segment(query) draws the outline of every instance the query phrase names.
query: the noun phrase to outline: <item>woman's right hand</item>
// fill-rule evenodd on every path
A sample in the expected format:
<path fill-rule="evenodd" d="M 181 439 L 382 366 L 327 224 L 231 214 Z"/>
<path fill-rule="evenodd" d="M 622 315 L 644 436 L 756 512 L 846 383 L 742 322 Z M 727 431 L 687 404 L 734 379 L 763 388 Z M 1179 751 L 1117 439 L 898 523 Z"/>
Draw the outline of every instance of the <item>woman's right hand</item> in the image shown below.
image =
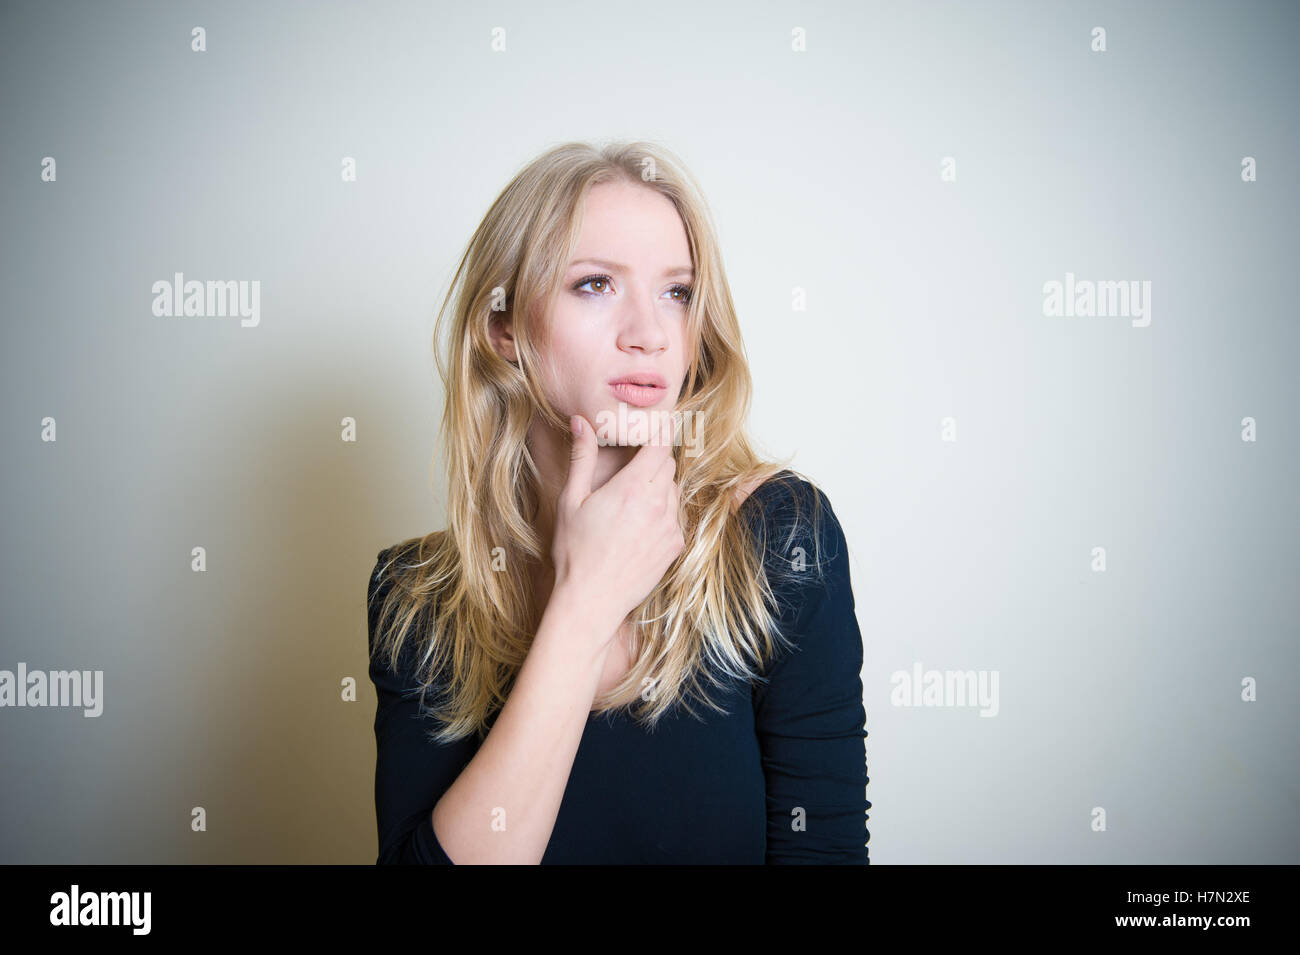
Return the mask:
<path fill-rule="evenodd" d="M 556 587 L 578 594 L 582 606 L 591 608 L 598 621 L 607 622 L 611 640 L 624 619 L 653 591 L 686 544 L 679 519 L 679 505 L 673 452 L 673 417 L 664 414 L 660 434 L 638 450 L 632 460 L 596 491 L 591 490 L 598 449 L 596 435 L 587 419 L 575 414 L 569 424 L 579 423 L 581 433 L 574 435 L 568 478 L 558 500 L 552 551 Z"/>

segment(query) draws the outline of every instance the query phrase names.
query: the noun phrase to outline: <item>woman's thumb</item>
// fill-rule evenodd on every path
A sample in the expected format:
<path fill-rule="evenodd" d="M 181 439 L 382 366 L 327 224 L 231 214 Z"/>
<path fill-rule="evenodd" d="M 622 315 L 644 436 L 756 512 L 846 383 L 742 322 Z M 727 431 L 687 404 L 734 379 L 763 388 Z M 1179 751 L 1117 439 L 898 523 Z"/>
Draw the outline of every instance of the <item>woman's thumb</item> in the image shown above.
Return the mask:
<path fill-rule="evenodd" d="M 598 448 L 595 435 L 590 425 L 582 415 L 573 415 L 570 419 L 570 428 L 573 435 L 569 470 L 564 492 L 571 500 L 574 505 L 580 505 L 590 494 Z"/>

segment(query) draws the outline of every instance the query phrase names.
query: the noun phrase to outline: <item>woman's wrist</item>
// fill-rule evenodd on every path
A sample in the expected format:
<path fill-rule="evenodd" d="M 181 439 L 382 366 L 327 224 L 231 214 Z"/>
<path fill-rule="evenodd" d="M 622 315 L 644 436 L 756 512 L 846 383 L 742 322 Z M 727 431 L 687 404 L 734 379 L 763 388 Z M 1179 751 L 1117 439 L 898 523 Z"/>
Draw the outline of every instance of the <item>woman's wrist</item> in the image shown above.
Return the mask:
<path fill-rule="evenodd" d="M 562 631 L 568 633 L 584 633 L 593 650 L 601 651 L 607 648 L 622 622 L 623 614 L 601 595 L 591 592 L 577 581 L 566 578 L 556 579 L 544 616 L 553 616 L 560 624 Z"/>

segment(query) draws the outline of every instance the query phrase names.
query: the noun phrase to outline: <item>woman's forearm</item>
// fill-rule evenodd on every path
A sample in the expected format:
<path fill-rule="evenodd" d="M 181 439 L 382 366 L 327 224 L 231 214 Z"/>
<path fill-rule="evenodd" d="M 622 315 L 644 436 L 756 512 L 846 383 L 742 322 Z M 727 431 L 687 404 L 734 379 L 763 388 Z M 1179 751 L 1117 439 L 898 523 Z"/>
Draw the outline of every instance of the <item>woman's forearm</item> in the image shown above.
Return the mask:
<path fill-rule="evenodd" d="M 581 738 L 584 732 L 616 627 L 604 624 L 605 616 L 591 613 L 575 590 L 557 588 L 551 595 L 531 647 L 508 698 L 480 748 L 434 807 L 432 821 L 435 836 L 454 864 L 536 864 L 541 860 L 550 838 Z"/>

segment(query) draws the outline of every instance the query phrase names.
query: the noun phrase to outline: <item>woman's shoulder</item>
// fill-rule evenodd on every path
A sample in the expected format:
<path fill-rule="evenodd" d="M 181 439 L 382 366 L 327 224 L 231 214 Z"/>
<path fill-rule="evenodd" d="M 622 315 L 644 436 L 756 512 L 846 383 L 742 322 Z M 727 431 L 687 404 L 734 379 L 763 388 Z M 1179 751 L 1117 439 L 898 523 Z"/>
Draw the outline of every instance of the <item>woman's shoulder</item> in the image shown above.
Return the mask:
<path fill-rule="evenodd" d="M 411 591 L 412 575 L 418 573 L 417 568 L 432 554 L 432 547 L 444 532 L 438 531 L 432 534 L 407 538 L 382 548 L 378 553 L 369 577 L 367 589 L 367 605 L 372 646 L 396 614 L 396 607 L 390 606 L 389 595 L 397 586 L 399 594 Z"/>
<path fill-rule="evenodd" d="M 741 503 L 738 509 L 750 517 L 762 516 L 770 526 L 773 522 L 787 525 L 804 521 L 812 528 L 821 513 L 830 511 L 828 497 L 811 479 L 790 469 L 784 469 L 759 483 L 752 481 L 740 489 Z"/>
<path fill-rule="evenodd" d="M 371 572 L 367 589 L 368 645 L 370 656 L 370 674 L 377 687 L 395 692 L 406 693 L 420 688 L 424 682 L 420 662 L 426 658 L 429 646 L 428 624 L 433 603 L 431 598 L 417 597 L 419 568 L 431 555 L 430 544 L 443 532 L 404 539 L 380 549 Z M 413 600 L 419 600 L 414 619 L 409 617 Z M 404 639 L 398 639 L 398 630 L 404 631 Z"/>
<path fill-rule="evenodd" d="M 823 588 L 832 583 L 828 576 L 847 575 L 847 544 L 844 533 L 827 494 L 809 478 L 788 468 L 757 485 L 742 506 L 742 511 L 755 529 L 770 576 L 802 590 Z"/>
<path fill-rule="evenodd" d="M 440 530 L 424 535 L 405 538 L 379 550 L 371 576 L 371 583 L 378 585 L 391 584 L 393 578 L 404 572 L 408 572 L 417 565 L 425 561 L 439 543 L 446 531 Z"/>

